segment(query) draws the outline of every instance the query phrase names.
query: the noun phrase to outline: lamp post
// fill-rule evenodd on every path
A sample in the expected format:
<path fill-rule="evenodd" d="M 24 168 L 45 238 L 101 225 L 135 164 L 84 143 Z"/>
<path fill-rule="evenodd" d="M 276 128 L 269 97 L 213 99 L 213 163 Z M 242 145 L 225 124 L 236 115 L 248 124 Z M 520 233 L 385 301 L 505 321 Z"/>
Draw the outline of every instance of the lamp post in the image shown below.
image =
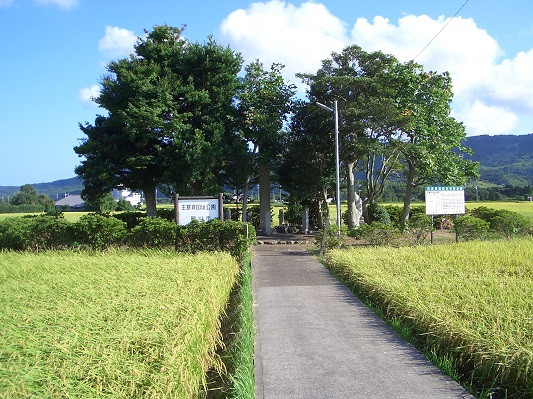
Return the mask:
<path fill-rule="evenodd" d="M 340 193 L 340 177 L 339 144 L 339 133 L 338 110 L 338 103 L 336 99 L 334 102 L 334 108 L 331 108 L 323 104 L 316 102 L 317 105 L 329 111 L 334 113 L 335 117 L 335 143 L 336 165 L 336 202 L 337 224 L 337 234 L 340 238 L 341 218 Z"/>

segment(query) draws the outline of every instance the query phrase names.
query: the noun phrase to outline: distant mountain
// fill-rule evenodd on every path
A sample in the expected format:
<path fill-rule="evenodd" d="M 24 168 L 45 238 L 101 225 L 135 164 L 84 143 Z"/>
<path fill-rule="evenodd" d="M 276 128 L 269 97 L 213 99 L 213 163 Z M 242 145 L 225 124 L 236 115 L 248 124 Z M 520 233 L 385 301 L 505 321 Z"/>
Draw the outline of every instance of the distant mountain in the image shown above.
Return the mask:
<path fill-rule="evenodd" d="M 480 163 L 481 180 L 500 185 L 511 185 L 520 186 L 533 184 L 533 134 L 526 135 L 503 135 L 491 136 L 485 135 L 468 137 L 465 144 L 474 150 L 474 154 L 469 158 Z"/>
<path fill-rule="evenodd" d="M 76 194 L 80 194 L 83 187 L 82 180 L 77 177 L 59 180 L 48 183 L 30 183 L 38 192 L 40 194 L 46 194 L 54 200 L 59 199 L 64 197 L 66 193 L 73 195 Z M 20 191 L 20 186 L 0 186 L 0 195 L 5 197 L 10 196 L 10 197 Z"/>

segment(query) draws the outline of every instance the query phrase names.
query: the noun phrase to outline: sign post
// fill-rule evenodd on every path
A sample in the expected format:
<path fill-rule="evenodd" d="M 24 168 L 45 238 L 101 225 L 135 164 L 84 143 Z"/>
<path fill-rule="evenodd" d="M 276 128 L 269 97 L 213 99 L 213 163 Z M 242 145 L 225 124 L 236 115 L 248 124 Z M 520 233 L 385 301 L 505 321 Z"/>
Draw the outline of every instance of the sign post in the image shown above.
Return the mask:
<path fill-rule="evenodd" d="M 189 224 L 192 220 L 203 221 L 208 221 L 214 219 L 218 219 L 223 220 L 223 196 L 221 193 L 216 197 L 181 197 L 176 193 L 174 197 L 175 220 L 177 224 L 182 225 Z"/>
<path fill-rule="evenodd" d="M 448 215 L 465 214 L 465 196 L 464 187 L 460 186 L 450 186 L 438 187 L 432 186 L 430 187 L 425 187 L 425 194 L 426 214 L 432 216 L 432 225 L 434 215 Z M 431 242 L 433 245 L 433 232 L 431 229 Z"/>

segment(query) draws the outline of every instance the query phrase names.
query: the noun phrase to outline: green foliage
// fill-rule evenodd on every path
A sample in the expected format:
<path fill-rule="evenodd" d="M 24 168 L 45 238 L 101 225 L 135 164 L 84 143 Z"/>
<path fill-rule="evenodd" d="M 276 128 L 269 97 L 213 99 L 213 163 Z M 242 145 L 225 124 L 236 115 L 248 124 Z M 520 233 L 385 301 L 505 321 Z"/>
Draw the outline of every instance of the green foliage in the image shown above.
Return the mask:
<path fill-rule="evenodd" d="M 386 208 L 376 203 L 372 203 L 368 205 L 368 212 L 371 223 L 375 223 L 374 222 L 382 224 L 391 224 L 391 220 L 388 213 Z"/>
<path fill-rule="evenodd" d="M 413 212 L 410 216 L 407 222 L 405 234 L 414 238 L 415 243 L 419 243 L 425 240 L 428 234 L 432 231 L 431 221 L 431 217 L 422 212 Z"/>
<path fill-rule="evenodd" d="M 478 217 L 468 214 L 457 216 L 454 222 L 456 231 L 459 237 L 463 240 L 470 240 L 483 239 L 487 237 L 490 227 L 490 223 Z"/>
<path fill-rule="evenodd" d="M 402 210 L 403 209 L 399 206 L 393 205 L 385 205 L 387 206 L 383 206 L 389 216 L 390 222 L 393 225 L 398 228 L 401 228 L 400 221 Z"/>
<path fill-rule="evenodd" d="M 285 220 L 290 224 L 297 225 L 301 224 L 302 220 L 302 211 L 304 210 L 304 206 L 298 201 L 291 197 L 289 199 L 288 206 L 287 210 L 284 215 Z"/>
<path fill-rule="evenodd" d="M 401 233 L 399 229 L 390 224 L 386 224 L 378 222 L 375 222 L 371 224 L 363 224 L 358 228 L 350 231 L 349 235 L 358 239 L 363 239 L 367 241 L 372 245 L 393 245 L 397 239 L 401 237 Z"/>
<path fill-rule="evenodd" d="M 506 210 L 500 210 L 494 218 L 492 219 L 491 226 L 496 232 L 508 238 L 516 236 L 521 236 L 533 233 L 533 223 L 524 216 L 518 213 Z"/>
<path fill-rule="evenodd" d="M 227 251 L 237 258 L 241 258 L 247 250 L 249 245 L 256 240 L 256 232 L 252 225 L 240 222 L 230 221 L 222 221 L 214 219 L 207 222 L 203 222 L 193 221 L 185 226 L 177 226 L 176 243 L 176 250 L 183 252 L 188 252 L 195 253 L 201 251 Z M 248 227 L 249 238 L 245 238 L 245 225 L 249 226 Z"/>
<path fill-rule="evenodd" d="M 159 208 L 157 211 L 157 216 L 161 218 L 165 219 L 169 221 L 174 221 L 175 219 L 174 209 L 172 208 Z"/>
<path fill-rule="evenodd" d="M 72 241 L 72 226 L 61 216 L 40 215 L 29 219 L 31 231 L 28 244 L 29 249 L 34 251 L 56 249 L 62 249 L 68 247 Z"/>
<path fill-rule="evenodd" d="M 348 234 L 348 230 L 346 225 L 342 225 L 339 232 L 336 225 L 330 225 L 327 231 L 327 235 L 325 245 L 327 249 L 339 248 L 344 245 L 345 238 Z M 320 246 L 322 242 L 325 229 L 323 229 L 315 236 L 316 244 Z"/>
<path fill-rule="evenodd" d="M 142 218 L 146 218 L 146 213 L 144 212 L 121 212 L 123 213 L 118 213 L 111 215 L 114 217 L 126 223 L 126 228 L 129 230 L 133 229 L 136 226 L 141 222 Z"/>
<path fill-rule="evenodd" d="M 149 217 L 141 219 L 139 224 L 130 230 L 127 235 L 126 241 L 130 246 L 138 248 L 155 248 L 159 249 L 173 247 L 176 241 L 177 227 L 175 223 L 158 217 L 156 218 Z"/>
<path fill-rule="evenodd" d="M 490 230 L 507 238 L 510 238 L 514 236 L 527 235 L 532 233 L 533 223 L 526 217 L 516 212 L 504 209 L 496 210 L 485 207 L 479 207 L 471 210 L 471 215 L 486 221 L 490 225 Z"/>
<path fill-rule="evenodd" d="M 18 218 L 10 217 L 0 221 L 0 250 L 24 250 L 28 248 L 30 242 L 31 228 L 31 220 L 27 218 Z"/>
<path fill-rule="evenodd" d="M 80 220 L 73 224 L 73 235 L 75 242 L 79 245 L 99 250 L 105 249 L 122 243 L 126 235 L 126 224 L 115 218 L 107 215 L 95 214 L 89 214 L 81 217 Z"/>
<path fill-rule="evenodd" d="M 0 250 L 26 250 L 37 251 L 45 249 L 86 248 L 101 250 L 120 245 L 127 245 L 137 248 L 175 248 L 179 252 L 227 251 L 237 258 L 241 258 L 252 243 L 256 241 L 256 231 L 252 224 L 232 221 L 222 221 L 215 219 L 208 222 L 193 222 L 186 226 L 178 226 L 172 221 L 157 217 L 144 217 L 144 214 L 133 212 L 115 216 L 96 214 L 83 215 L 76 223 L 69 223 L 62 217 L 49 216 L 13 217 L 0 220 Z M 247 228 L 248 238 L 244 235 Z"/>
<path fill-rule="evenodd" d="M 134 208 L 134 206 L 128 201 L 122 198 L 121 198 L 117 201 L 115 210 L 118 211 L 132 211 Z"/>

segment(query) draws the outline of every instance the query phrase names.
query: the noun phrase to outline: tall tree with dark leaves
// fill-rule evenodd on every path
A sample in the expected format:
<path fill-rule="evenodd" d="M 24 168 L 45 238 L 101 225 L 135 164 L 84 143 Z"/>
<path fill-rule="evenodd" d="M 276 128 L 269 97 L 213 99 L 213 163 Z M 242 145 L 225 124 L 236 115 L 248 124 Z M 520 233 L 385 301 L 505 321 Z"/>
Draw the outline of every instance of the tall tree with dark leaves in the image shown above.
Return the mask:
<path fill-rule="evenodd" d="M 182 38 L 183 29 L 158 25 L 135 45 L 135 52 L 130 57 L 111 62 L 102 83 L 102 91 L 95 101 L 108 112 L 108 116 L 97 116 L 94 125 L 87 124 L 79 126 L 87 136 L 75 150 L 84 160 L 75 172 L 84 179 L 84 197 L 103 197 L 111 188 L 123 186 L 144 191 L 148 215 L 152 216 L 156 214 L 155 187 L 164 187 L 169 191 L 185 194 L 211 194 L 220 190 L 222 170 L 231 155 L 228 150 L 233 144 L 233 140 L 243 140 L 238 133 L 236 110 L 233 103 L 239 84 L 238 75 L 242 62 L 239 55 L 209 39 L 207 43 L 190 43 Z"/>
<path fill-rule="evenodd" d="M 245 76 L 243 82 L 243 87 L 238 98 L 239 109 L 243 122 L 243 131 L 246 138 L 250 143 L 252 148 L 252 154 L 251 161 L 257 164 L 260 201 L 260 230 L 268 231 L 270 224 L 270 194 L 271 172 L 274 159 L 278 156 L 280 150 L 279 146 L 281 130 L 291 107 L 291 99 L 295 92 L 295 87 L 285 81 L 281 74 L 283 66 L 279 64 L 273 64 L 269 70 L 265 70 L 261 62 L 256 61 L 245 67 Z M 251 176 L 246 179 L 245 192 L 246 192 Z M 247 195 L 243 195 L 246 202 Z"/>

